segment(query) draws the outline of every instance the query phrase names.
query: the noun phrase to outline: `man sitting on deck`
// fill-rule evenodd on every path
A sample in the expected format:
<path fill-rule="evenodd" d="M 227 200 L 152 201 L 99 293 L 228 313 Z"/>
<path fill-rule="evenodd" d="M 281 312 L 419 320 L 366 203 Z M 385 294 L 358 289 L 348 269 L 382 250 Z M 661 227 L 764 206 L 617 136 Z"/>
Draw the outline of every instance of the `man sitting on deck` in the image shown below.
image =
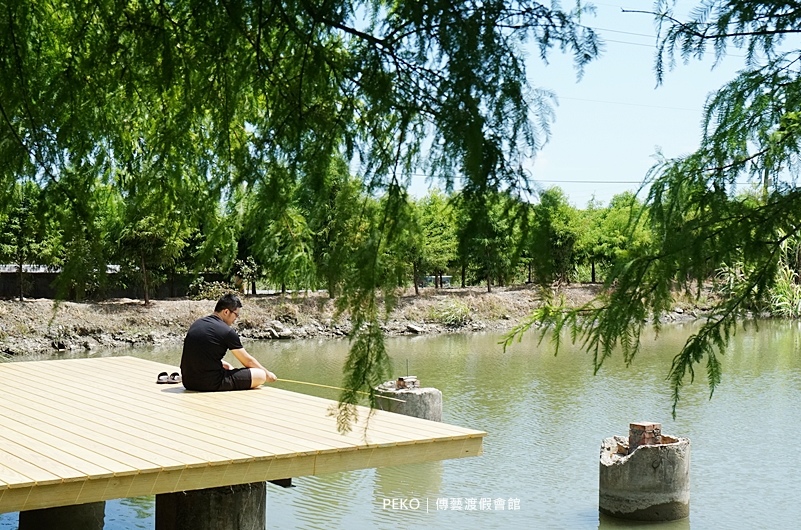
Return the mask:
<path fill-rule="evenodd" d="M 213 314 L 199 319 L 192 324 L 185 337 L 181 361 L 181 375 L 183 384 L 188 390 L 203 391 L 219 391 L 244 390 L 258 387 L 267 382 L 275 382 L 277 378 L 244 349 L 237 333 L 231 326 L 238 317 L 242 303 L 235 294 L 225 294 L 217 303 Z M 236 368 L 222 359 L 228 349 L 245 368 Z"/>

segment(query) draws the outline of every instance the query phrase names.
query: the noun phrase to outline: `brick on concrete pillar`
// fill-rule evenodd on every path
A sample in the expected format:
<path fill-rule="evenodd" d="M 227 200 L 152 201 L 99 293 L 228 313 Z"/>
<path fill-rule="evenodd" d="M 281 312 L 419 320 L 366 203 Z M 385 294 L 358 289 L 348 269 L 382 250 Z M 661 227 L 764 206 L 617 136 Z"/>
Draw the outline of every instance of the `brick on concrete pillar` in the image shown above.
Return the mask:
<path fill-rule="evenodd" d="M 661 444 L 661 423 L 647 422 L 630 423 L 629 440 L 629 455 L 638 447 L 642 445 L 656 445 Z"/>

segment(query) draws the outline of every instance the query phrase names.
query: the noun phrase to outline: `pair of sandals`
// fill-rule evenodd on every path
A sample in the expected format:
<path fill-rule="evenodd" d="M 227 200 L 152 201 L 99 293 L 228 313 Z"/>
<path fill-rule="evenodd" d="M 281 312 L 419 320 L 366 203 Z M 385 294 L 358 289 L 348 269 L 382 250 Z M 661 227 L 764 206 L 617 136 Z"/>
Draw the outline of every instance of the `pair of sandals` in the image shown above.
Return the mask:
<path fill-rule="evenodd" d="M 166 372 L 162 372 L 158 374 L 156 384 L 170 384 L 179 383 L 182 381 L 181 376 L 178 372 L 173 372 L 171 375 Z"/>

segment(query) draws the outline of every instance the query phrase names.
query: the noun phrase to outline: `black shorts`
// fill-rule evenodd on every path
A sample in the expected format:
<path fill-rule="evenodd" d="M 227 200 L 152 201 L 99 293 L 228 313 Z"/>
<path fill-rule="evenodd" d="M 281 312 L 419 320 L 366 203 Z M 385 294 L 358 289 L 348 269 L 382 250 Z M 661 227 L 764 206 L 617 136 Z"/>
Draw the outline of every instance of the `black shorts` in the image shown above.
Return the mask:
<path fill-rule="evenodd" d="M 249 368 L 234 368 L 236 369 L 226 370 L 225 374 L 218 390 L 219 391 L 246 390 L 251 388 L 252 380 L 250 370 Z"/>

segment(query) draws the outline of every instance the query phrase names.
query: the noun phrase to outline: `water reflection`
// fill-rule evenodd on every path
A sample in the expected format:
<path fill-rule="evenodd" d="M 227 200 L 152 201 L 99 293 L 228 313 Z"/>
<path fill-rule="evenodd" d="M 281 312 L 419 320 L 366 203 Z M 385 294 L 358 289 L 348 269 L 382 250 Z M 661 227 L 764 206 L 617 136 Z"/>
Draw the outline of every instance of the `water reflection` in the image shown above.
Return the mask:
<path fill-rule="evenodd" d="M 425 385 L 441 389 L 444 396 L 443 421 L 488 431 L 482 457 L 295 479 L 295 489 L 268 488 L 268 528 L 384 528 L 398 525 L 448 529 L 567 528 L 589 529 L 638 528 L 642 526 L 598 515 L 598 450 L 603 437 L 626 433 L 630 421 L 661 421 L 664 433 L 689 437 L 692 444 L 691 487 L 691 517 L 685 521 L 653 526 L 665 530 L 684 529 L 796 527 L 801 517 L 798 491 L 801 484 L 794 441 L 801 421 L 801 328 L 797 323 L 764 322 L 756 329 L 739 330 L 723 359 L 723 382 L 711 401 L 701 365 L 696 383 L 684 387 L 677 419 L 670 418 L 670 388 L 666 377 L 673 357 L 694 328 L 688 325 L 665 328 L 658 338 L 644 337 L 641 352 L 632 366 L 626 367 L 619 356 L 611 358 L 595 377 L 589 354 L 567 347 L 555 358 L 550 343 L 538 344 L 533 334 L 503 353 L 496 334 L 461 335 L 389 340 L 396 375 L 417 375 Z M 339 386 L 348 342 L 329 340 L 250 343 L 247 348 L 282 378 Z M 106 529 L 153 528 L 152 499 L 109 502 Z M 177 364 L 180 348 L 112 352 Z M 337 391 L 279 383 L 281 388 L 336 399 Z M 418 499 L 419 509 L 402 511 L 390 509 L 393 499 Z M 13 528 L 9 514 L 0 517 L 0 528 Z"/>

